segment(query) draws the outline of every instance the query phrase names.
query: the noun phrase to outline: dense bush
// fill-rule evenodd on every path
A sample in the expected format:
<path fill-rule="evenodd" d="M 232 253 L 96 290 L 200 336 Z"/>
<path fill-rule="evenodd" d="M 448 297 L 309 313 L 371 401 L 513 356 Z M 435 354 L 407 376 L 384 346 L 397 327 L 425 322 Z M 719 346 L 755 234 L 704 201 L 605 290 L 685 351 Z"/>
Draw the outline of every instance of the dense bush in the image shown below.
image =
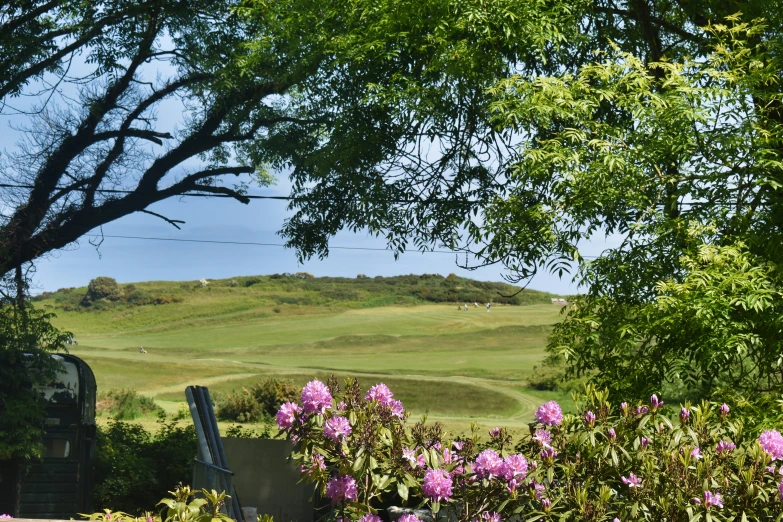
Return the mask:
<path fill-rule="evenodd" d="M 197 441 L 194 426 L 178 427 L 174 424 L 161 423 L 157 432 L 153 435 L 140 425 L 113 420 L 107 426 L 98 428 L 94 505 L 99 506 L 110 506 L 114 509 L 139 514 L 142 509 L 152 507 L 179 483 L 186 483 L 191 480 L 193 461 L 197 453 Z"/>
<path fill-rule="evenodd" d="M 120 298 L 121 294 L 120 288 L 117 282 L 114 278 L 103 276 L 99 276 L 89 282 L 87 292 L 84 298 L 85 305 L 87 304 L 104 299 L 109 300 L 116 300 Z"/>
<path fill-rule="evenodd" d="M 155 403 L 154 399 L 138 394 L 137 390 L 129 389 L 123 389 L 121 390 L 111 390 L 100 393 L 98 397 L 97 408 L 99 413 L 107 412 L 110 416 L 116 420 L 133 420 L 138 418 L 145 414 L 153 413 L 160 414 L 164 413 L 163 409 Z"/>
<path fill-rule="evenodd" d="M 218 418 L 225 421 L 252 422 L 273 416 L 284 402 L 295 400 L 299 393 L 299 390 L 290 379 L 281 380 L 273 378 L 268 378 L 258 382 L 249 390 L 245 388 L 225 396 L 221 396 L 214 402 L 218 405 L 217 412 Z"/>
<path fill-rule="evenodd" d="M 716 520 L 782 520 L 783 508 L 783 436 L 775 429 L 751 434 L 729 406 L 707 403 L 670 408 L 654 394 L 647 403 L 612 405 L 607 394 L 587 385 L 583 394 L 575 397 L 577 414 L 565 414 L 553 400 L 539 407 L 529 433 L 514 447 L 505 429 L 491 429 L 489 443 L 482 444 L 475 430 L 471 439 L 446 440 L 438 426 L 407 426 L 405 411 L 386 386 L 380 383 L 363 394 L 355 381 L 348 381 L 342 394 L 335 382 L 312 381 L 303 389 L 300 402 L 285 403 L 276 416 L 278 426 L 298 443 L 294 455 L 306 481 L 315 483 L 320 492 L 332 501 L 340 518 L 356 520 L 395 501 L 430 508 L 433 512 L 448 511 L 449 520 L 491 522 L 518 516 L 523 520 L 567 520 L 590 521 L 619 520 L 679 521 Z"/>

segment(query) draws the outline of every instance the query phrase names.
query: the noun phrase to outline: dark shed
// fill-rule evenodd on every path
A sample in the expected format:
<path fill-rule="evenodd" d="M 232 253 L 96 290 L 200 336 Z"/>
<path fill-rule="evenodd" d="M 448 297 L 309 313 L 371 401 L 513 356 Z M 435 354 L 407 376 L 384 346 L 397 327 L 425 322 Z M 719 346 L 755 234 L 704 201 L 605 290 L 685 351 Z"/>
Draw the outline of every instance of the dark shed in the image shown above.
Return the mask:
<path fill-rule="evenodd" d="M 89 513 L 93 511 L 92 501 L 96 436 L 95 413 L 97 387 L 93 372 L 85 362 L 73 355 L 53 355 L 55 359 L 61 362 L 63 370 L 52 384 L 40 390 L 47 403 L 47 410 L 43 460 L 30 463 L 25 466 L 13 463 L 6 463 L 5 478 L 13 468 L 16 476 L 12 516 L 19 518 L 68 519 L 77 517 L 79 513 Z"/>

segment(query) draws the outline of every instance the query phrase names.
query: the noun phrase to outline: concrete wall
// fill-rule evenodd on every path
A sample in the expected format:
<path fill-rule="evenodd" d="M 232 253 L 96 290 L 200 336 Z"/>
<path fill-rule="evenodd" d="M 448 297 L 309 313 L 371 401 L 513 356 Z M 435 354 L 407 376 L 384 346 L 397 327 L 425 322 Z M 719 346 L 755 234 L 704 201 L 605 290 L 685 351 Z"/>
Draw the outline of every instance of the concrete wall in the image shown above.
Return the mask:
<path fill-rule="evenodd" d="M 242 506 L 256 507 L 258 514 L 268 514 L 274 516 L 275 522 L 313 522 L 313 503 L 309 500 L 313 493 L 312 485 L 299 484 L 300 473 L 288 459 L 292 449 L 291 441 L 241 438 L 222 438 L 229 467 L 234 473 L 233 483 Z"/>

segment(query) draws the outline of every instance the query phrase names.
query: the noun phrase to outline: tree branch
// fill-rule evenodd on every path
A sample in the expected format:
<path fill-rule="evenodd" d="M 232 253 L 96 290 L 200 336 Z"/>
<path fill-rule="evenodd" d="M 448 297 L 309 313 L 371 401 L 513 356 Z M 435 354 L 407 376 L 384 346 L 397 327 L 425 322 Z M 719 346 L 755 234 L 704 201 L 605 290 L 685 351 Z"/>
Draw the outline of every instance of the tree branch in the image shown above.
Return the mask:
<path fill-rule="evenodd" d="M 140 212 L 152 215 L 161 219 L 169 223 L 179 230 L 182 230 L 178 224 L 185 224 L 185 221 L 172 219 L 166 217 L 160 214 L 150 211 L 146 209 L 142 209 Z"/>

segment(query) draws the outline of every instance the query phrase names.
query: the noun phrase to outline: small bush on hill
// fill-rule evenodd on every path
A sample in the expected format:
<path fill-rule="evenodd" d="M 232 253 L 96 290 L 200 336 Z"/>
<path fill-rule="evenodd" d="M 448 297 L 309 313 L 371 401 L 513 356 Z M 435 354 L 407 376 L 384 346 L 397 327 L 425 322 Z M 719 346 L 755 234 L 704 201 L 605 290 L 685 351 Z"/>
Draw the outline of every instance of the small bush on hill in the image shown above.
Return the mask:
<path fill-rule="evenodd" d="M 133 420 L 138 418 L 145 414 L 153 413 L 158 414 L 164 413 L 163 409 L 155 403 L 153 399 L 139 394 L 136 390 L 128 389 L 121 390 L 112 390 L 100 393 L 98 397 L 97 409 L 99 413 L 107 412 L 114 420 Z"/>
<path fill-rule="evenodd" d="M 95 302 L 102 300 L 118 300 L 121 296 L 121 292 L 119 286 L 114 278 L 103 276 L 99 276 L 89 282 L 87 292 L 83 300 L 83 303 L 86 307 Z"/>
<path fill-rule="evenodd" d="M 216 415 L 219 420 L 227 421 L 246 422 L 252 422 L 256 420 L 260 417 L 262 411 L 260 405 L 246 388 L 242 388 L 240 391 L 229 394 L 220 402 Z"/>

